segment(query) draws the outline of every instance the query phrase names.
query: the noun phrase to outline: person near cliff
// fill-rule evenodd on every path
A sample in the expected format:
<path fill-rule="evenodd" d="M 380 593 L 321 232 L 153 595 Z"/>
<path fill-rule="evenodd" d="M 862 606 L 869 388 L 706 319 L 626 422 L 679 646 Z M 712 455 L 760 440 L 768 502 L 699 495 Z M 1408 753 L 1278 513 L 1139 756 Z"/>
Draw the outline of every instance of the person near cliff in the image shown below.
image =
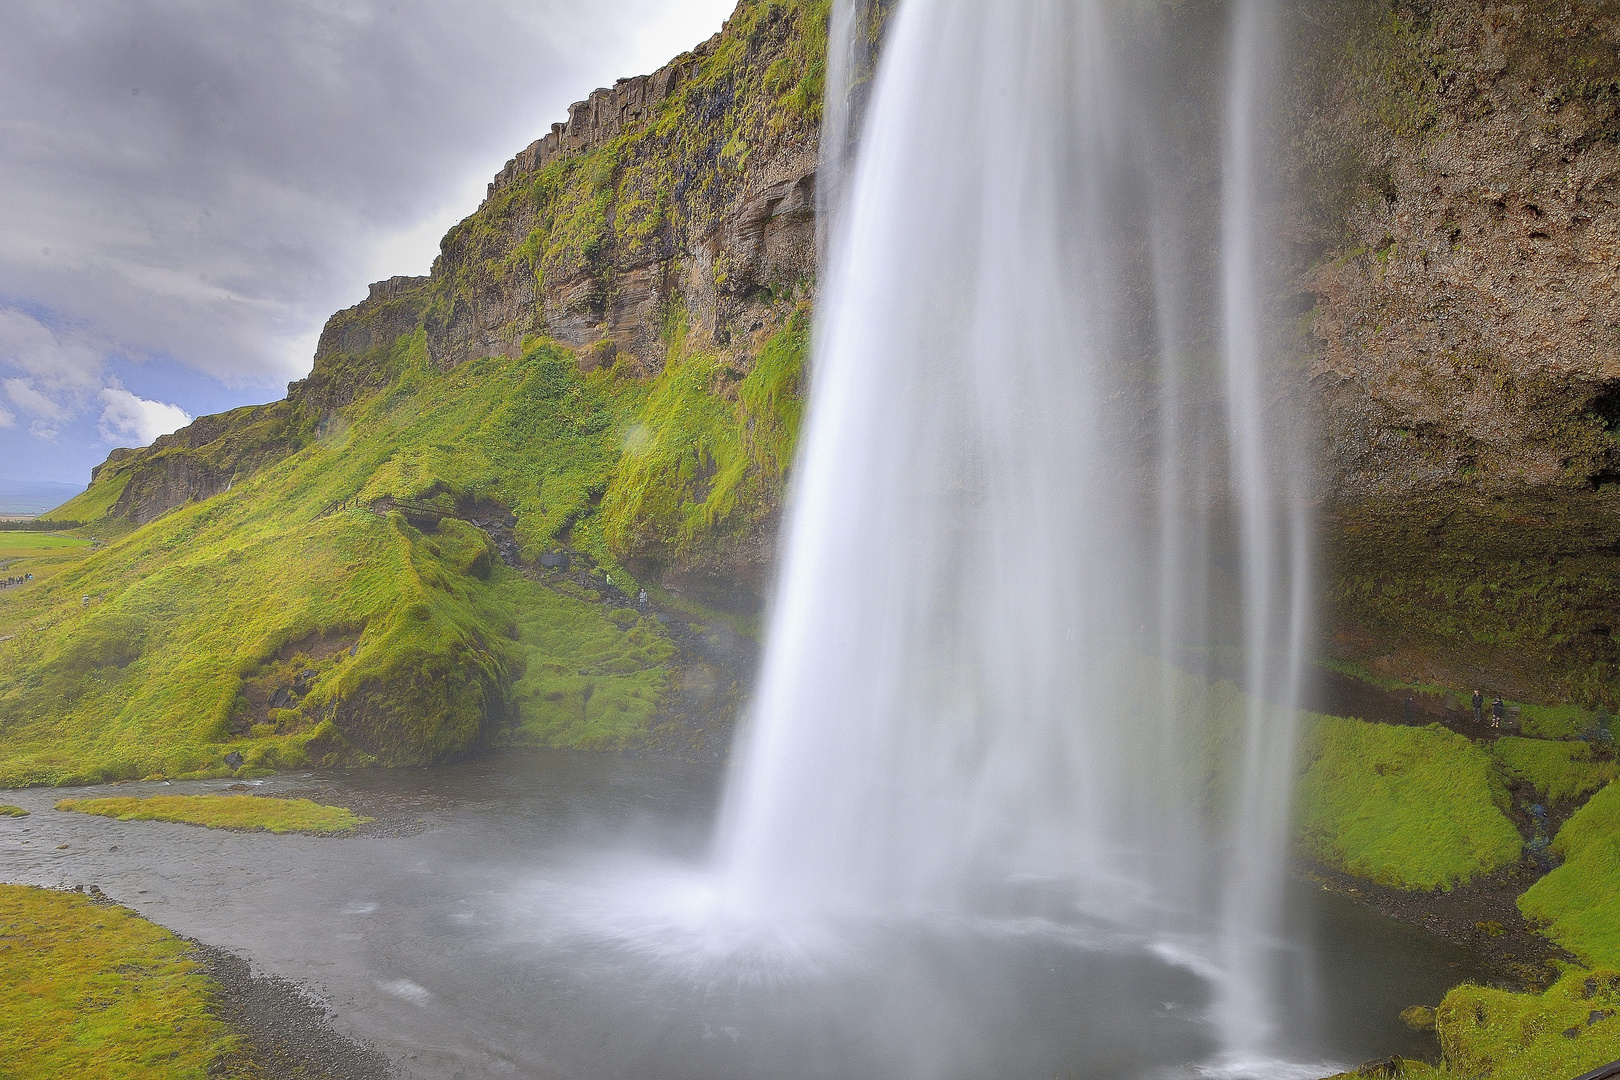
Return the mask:
<path fill-rule="evenodd" d="M 1476 726 L 1483 725 L 1483 720 L 1484 698 L 1481 690 L 1477 689 L 1473 692 L 1472 703 L 1474 722 Z"/>
<path fill-rule="evenodd" d="M 1413 726 L 1415 722 L 1415 706 L 1414 699 L 1411 695 L 1407 695 L 1403 704 L 1404 720 L 1405 726 Z"/>
<path fill-rule="evenodd" d="M 1500 730 L 1505 712 L 1505 707 L 1504 702 L 1501 696 L 1497 695 L 1493 701 L 1491 706 L 1492 716 L 1492 727 Z"/>

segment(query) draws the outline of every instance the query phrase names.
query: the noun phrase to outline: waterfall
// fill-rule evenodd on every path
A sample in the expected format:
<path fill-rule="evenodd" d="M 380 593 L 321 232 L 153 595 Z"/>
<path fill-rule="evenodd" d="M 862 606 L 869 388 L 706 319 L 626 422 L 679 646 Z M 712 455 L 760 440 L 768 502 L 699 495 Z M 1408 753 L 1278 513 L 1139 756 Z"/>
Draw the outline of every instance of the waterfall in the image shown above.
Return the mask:
<path fill-rule="evenodd" d="M 1310 610 L 1304 461 L 1266 325 L 1264 111 L 1272 18 L 1261 0 L 1169 17 L 1166 5 L 1099 0 L 905 1 L 890 18 L 856 135 L 848 103 L 869 28 L 853 0 L 835 5 L 822 179 L 825 245 L 809 407 L 792 486 L 760 685 L 726 792 L 718 841 L 722 885 L 732 905 L 765 919 L 1063 909 L 1190 952 L 1216 985 L 1215 1014 L 1232 1068 L 1266 1052 L 1293 754 L 1293 715 Z M 1249 692 L 1223 713 L 1202 687 L 1232 675 Z"/>

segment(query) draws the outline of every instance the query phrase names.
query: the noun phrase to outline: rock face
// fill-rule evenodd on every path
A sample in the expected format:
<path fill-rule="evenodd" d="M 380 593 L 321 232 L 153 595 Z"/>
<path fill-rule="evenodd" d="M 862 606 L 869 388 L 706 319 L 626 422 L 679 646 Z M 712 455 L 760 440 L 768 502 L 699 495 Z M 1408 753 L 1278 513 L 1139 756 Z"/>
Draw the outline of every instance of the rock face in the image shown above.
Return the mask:
<path fill-rule="evenodd" d="M 424 319 L 428 355 L 446 368 L 485 354 L 514 355 L 529 335 L 545 335 L 582 350 L 586 367 L 626 360 L 642 376 L 661 370 L 671 320 L 686 324 L 704 342 L 727 348 L 735 332 L 751 333 L 780 319 L 779 300 L 807 290 L 814 277 L 814 177 L 820 96 L 801 95 L 803 107 L 784 99 L 814 74 L 807 65 L 791 84 L 780 73 L 799 70 L 794 55 L 807 59 L 804 29 L 817 18 L 815 4 L 742 4 L 724 32 L 650 76 L 623 80 L 570 107 L 569 118 L 506 164 L 479 211 L 445 236 L 432 278 L 439 292 Z"/>
<path fill-rule="evenodd" d="M 1373 8 L 1347 48 L 1384 54 L 1360 62 L 1394 66 L 1409 88 L 1356 95 L 1356 57 L 1314 121 L 1359 155 L 1366 189 L 1335 214 L 1343 236 L 1307 280 L 1321 302 L 1314 329 L 1324 347 L 1311 372 L 1328 424 L 1328 480 L 1337 500 L 1357 501 L 1451 488 L 1492 494 L 1549 486 L 1588 491 L 1620 479 L 1620 447 L 1611 434 L 1620 412 L 1620 27 L 1613 5 L 1522 5 L 1509 9 L 1477 3 L 1447 3 L 1408 23 Z"/>
<path fill-rule="evenodd" d="M 1620 10 L 1603 3 L 1496 4 L 1451 0 L 1426 5 L 1344 4 L 1307 65 L 1294 149 L 1307 201 L 1300 215 L 1308 250 L 1301 287 L 1316 297 L 1310 377 L 1321 433 L 1334 616 L 1340 651 L 1403 676 L 1500 686 L 1519 692 L 1604 696 L 1620 668 L 1609 629 L 1618 624 L 1612 524 L 1620 507 L 1620 44 Z"/>

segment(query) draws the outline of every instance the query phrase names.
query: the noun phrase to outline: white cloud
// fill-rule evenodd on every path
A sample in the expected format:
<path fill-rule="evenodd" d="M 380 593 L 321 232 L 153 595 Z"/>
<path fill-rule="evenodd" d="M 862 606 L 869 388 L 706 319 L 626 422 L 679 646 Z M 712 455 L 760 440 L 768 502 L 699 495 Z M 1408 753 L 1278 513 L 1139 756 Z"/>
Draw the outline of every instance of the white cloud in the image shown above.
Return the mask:
<path fill-rule="evenodd" d="M 30 386 L 37 392 L 56 396 L 86 393 L 100 384 L 104 364 L 98 343 L 79 333 L 54 330 L 22 311 L 14 308 L 0 308 L 0 365 L 22 372 Z"/>
<path fill-rule="evenodd" d="M 53 442 L 73 416 L 82 410 L 89 396 L 105 382 L 103 351 L 89 335 L 71 330 L 55 330 L 26 313 L 14 308 L 0 308 L 0 368 L 20 373 L 0 381 L 5 398 L 31 419 L 28 432 L 37 438 Z M 14 426 L 16 416 L 9 410 L 1 410 L 0 429 Z"/>
<path fill-rule="evenodd" d="M 190 424 L 193 418 L 178 406 L 137 396 L 116 383 L 102 389 L 99 396 L 105 405 L 97 425 L 104 440 L 125 445 L 145 446 L 160 436 Z"/>
<path fill-rule="evenodd" d="M 1 405 L 0 408 L 0 428 L 8 428 L 14 426 L 15 422 L 15 415 Z"/>
<path fill-rule="evenodd" d="M 6 393 L 13 403 L 36 417 L 47 422 L 65 420 L 68 415 L 68 408 L 37 390 L 22 378 L 10 378 L 1 383 Z"/>

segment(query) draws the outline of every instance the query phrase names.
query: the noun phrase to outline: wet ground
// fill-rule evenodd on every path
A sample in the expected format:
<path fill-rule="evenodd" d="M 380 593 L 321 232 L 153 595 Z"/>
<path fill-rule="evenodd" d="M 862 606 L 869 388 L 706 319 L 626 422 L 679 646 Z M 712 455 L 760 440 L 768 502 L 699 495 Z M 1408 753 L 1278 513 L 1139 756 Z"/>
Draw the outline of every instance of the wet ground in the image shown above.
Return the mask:
<path fill-rule="evenodd" d="M 180 933 L 246 958 L 255 973 L 294 981 L 319 995 L 337 1030 L 385 1054 L 402 1077 L 875 1077 L 1124 1078 L 1190 1075 L 1214 1053 L 1209 985 L 1169 942 L 1132 940 L 1098 924 L 1031 913 L 982 919 L 925 916 L 794 927 L 753 941 L 714 934 L 712 884 L 702 872 L 721 773 L 715 766 L 540 753 L 422 771 L 278 777 L 255 786 L 263 794 L 299 794 L 354 807 L 380 819 L 366 834 L 344 839 L 233 833 L 159 822 L 123 822 L 53 810 L 54 802 L 92 789 L 34 789 L 3 793 L 32 816 L 0 820 L 0 880 L 60 887 L 96 885 L 109 897 Z M 1313 884 L 1299 883 L 1289 898 L 1294 928 L 1279 952 L 1287 969 L 1284 1057 L 1307 1066 L 1351 1063 L 1392 1052 L 1433 1055 L 1431 1038 L 1405 1029 L 1396 1016 L 1405 1005 L 1434 1002 L 1461 979 L 1486 977 L 1470 953 Z M 230 789 L 222 782 L 120 785 L 119 794 Z"/>

